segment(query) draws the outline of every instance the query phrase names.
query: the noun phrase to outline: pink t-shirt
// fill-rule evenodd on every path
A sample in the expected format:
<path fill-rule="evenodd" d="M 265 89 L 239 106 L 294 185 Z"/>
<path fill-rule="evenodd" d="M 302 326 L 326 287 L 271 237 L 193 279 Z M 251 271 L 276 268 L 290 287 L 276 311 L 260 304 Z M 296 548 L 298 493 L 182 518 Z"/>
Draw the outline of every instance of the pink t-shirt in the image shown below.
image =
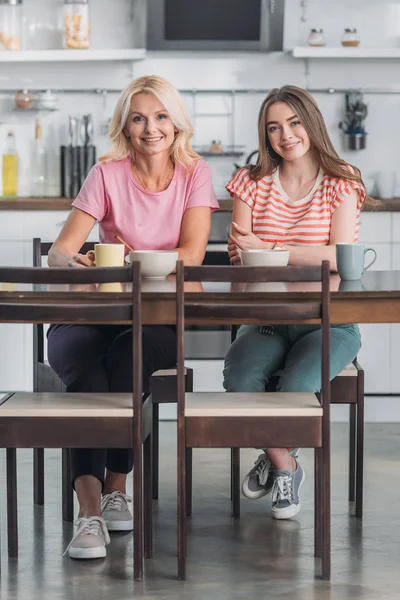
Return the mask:
<path fill-rule="evenodd" d="M 186 210 L 193 207 L 210 207 L 213 212 L 219 208 L 212 184 L 211 168 L 204 160 L 198 161 L 192 171 L 188 173 L 181 165 L 175 165 L 174 175 L 167 189 L 160 192 L 150 192 L 143 189 L 133 176 L 130 159 L 95 164 L 89 173 L 77 197 L 71 205 L 94 217 L 99 223 L 99 231 L 100 243 L 115 243 L 114 234 L 118 235 L 135 249 L 173 249 L 179 246 L 182 219 Z"/>

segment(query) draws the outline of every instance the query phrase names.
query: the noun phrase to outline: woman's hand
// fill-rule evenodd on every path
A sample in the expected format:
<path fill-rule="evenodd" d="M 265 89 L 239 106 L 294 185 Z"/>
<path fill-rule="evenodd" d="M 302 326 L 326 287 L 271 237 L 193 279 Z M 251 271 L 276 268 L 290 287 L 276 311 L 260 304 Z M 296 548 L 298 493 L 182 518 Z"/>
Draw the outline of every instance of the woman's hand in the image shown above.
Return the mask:
<path fill-rule="evenodd" d="M 240 251 L 235 243 L 234 243 L 229 240 L 228 243 L 228 253 L 230 260 L 231 263 L 241 263 L 241 260 Z"/>
<path fill-rule="evenodd" d="M 76 254 L 69 259 L 68 264 L 69 267 L 77 268 L 86 267 L 91 267 L 95 266 L 94 257 L 94 251 L 89 251 L 86 255 Z"/>
<path fill-rule="evenodd" d="M 238 249 L 242 251 L 246 251 L 254 249 L 270 249 L 273 247 L 273 243 L 264 242 L 257 236 L 252 232 L 240 227 L 236 222 L 231 222 L 235 232 L 235 235 L 231 234 L 229 236 L 228 252 L 231 251 L 231 253 L 234 249 L 229 249 L 229 247 L 232 243 Z M 236 253 L 232 255 L 235 258 Z"/>

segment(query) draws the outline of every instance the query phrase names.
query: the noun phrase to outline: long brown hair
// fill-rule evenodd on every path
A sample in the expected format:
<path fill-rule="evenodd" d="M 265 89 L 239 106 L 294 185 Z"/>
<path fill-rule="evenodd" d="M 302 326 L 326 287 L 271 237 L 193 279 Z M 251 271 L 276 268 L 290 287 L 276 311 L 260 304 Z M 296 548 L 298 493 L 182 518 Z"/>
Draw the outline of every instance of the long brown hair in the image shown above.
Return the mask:
<path fill-rule="evenodd" d="M 258 120 L 259 153 L 256 165 L 249 165 L 249 175 L 252 180 L 257 181 L 263 177 L 272 174 L 284 159 L 274 151 L 268 138 L 267 125 L 267 115 L 269 107 L 274 103 L 283 102 L 289 105 L 299 118 L 311 141 L 311 147 L 317 163 L 324 173 L 329 176 L 357 182 L 361 184 L 366 191 L 359 169 L 347 163 L 339 157 L 330 139 L 323 116 L 314 98 L 305 90 L 296 86 L 286 85 L 281 88 L 275 88 L 267 95 L 260 108 Z M 373 204 L 377 202 L 367 196 L 366 200 Z"/>

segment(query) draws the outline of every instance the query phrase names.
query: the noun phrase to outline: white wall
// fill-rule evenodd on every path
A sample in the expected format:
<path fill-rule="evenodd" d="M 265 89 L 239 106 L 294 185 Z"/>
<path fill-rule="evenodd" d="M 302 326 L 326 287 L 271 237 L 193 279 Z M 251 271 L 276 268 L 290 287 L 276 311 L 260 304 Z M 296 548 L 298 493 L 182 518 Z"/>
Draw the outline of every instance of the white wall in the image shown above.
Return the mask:
<path fill-rule="evenodd" d="M 304 59 L 294 59 L 288 54 L 203 54 L 187 53 L 151 53 L 146 60 L 137 63 L 27 64 L 0 63 L 0 89 L 43 88 L 85 89 L 108 88 L 120 90 L 134 77 L 146 74 L 160 74 L 168 78 L 180 89 L 267 89 L 289 83 L 312 88 L 380 87 L 390 90 L 399 89 L 399 64 L 396 59 L 310 60 L 307 68 Z M 400 3 L 388 0 L 306 0 L 305 22 L 301 21 L 302 13 L 300 0 L 286 0 L 285 48 L 306 44 L 309 28 L 317 26 L 324 27 L 330 45 L 338 45 L 344 26 L 357 26 L 364 47 L 400 46 Z M 343 158 L 360 167 L 366 180 L 379 170 L 398 170 L 398 144 L 400 124 L 398 113 L 400 95 L 366 95 L 370 113 L 367 118 L 368 146 L 364 152 L 342 152 L 339 126 L 345 98 L 339 94 L 315 94 L 325 118 L 333 141 Z M 67 115 L 92 112 L 95 118 L 96 142 L 100 153 L 107 149 L 108 141 L 102 133 L 104 125 L 111 114 L 117 98 L 117 93 L 100 96 L 93 93 L 78 95 L 64 93 L 59 95 L 59 111 L 55 113 L 42 113 L 43 129 L 48 151 L 48 195 L 59 192 L 59 145 L 66 142 Z M 92 47 L 128 47 L 134 45 L 131 8 L 133 0 L 91 0 L 92 20 Z M 0 153 L 9 128 L 15 129 L 20 160 L 20 194 L 29 194 L 29 156 L 34 134 L 34 113 L 13 112 L 13 94 L 0 94 Z M 49 26 L 61 12 L 62 0 L 25 0 L 26 19 L 29 23 L 36 14 L 36 29 L 31 27 L 28 40 L 30 47 L 46 47 L 60 41 L 60 34 Z M 254 149 L 257 143 L 256 127 L 257 113 L 264 94 L 237 94 L 235 102 L 234 143 L 244 145 L 247 151 Z M 227 115 L 195 118 L 197 144 L 205 144 L 218 137 L 227 145 L 232 141 L 233 122 Z M 228 112 L 231 107 L 231 97 L 229 93 L 213 96 L 197 96 L 197 112 Z M 224 185 L 234 167 L 230 158 L 212 158 L 211 163 L 215 177 L 215 186 L 219 196 L 224 195 Z M 193 99 L 191 95 L 184 95 L 189 111 L 193 114 Z"/>

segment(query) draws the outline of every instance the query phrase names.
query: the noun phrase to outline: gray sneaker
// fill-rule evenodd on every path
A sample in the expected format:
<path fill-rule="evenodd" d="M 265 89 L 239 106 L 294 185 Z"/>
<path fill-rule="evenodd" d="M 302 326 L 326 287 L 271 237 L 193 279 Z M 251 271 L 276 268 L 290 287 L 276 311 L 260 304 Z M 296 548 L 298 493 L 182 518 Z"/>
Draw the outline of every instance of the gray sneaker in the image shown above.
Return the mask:
<path fill-rule="evenodd" d="M 106 555 L 106 545 L 110 543 L 110 539 L 105 522 L 101 517 L 92 516 L 94 517 L 79 518 L 76 523 L 77 527 L 76 531 L 70 543 L 64 553 L 75 559 L 87 559 L 104 558 Z"/>
<path fill-rule="evenodd" d="M 272 491 L 274 480 L 274 470 L 271 462 L 268 456 L 264 453 L 262 453 L 255 462 L 253 467 L 243 480 L 242 485 L 242 492 L 245 497 L 252 499 L 257 499 L 267 495 Z M 299 448 L 295 448 L 290 453 L 293 458 L 297 458 L 300 450 Z"/>
<path fill-rule="evenodd" d="M 133 530 L 133 517 L 128 507 L 128 503 L 132 502 L 132 498 L 129 496 L 117 490 L 103 496 L 101 502 L 101 515 L 106 524 L 108 531 L 129 531 Z"/>
<path fill-rule="evenodd" d="M 271 511 L 274 519 L 290 519 L 297 515 L 301 508 L 299 493 L 300 488 L 305 478 L 304 471 L 298 462 L 296 471 L 292 472 L 285 470 L 275 470 L 275 478 L 272 491 L 272 506 Z"/>

